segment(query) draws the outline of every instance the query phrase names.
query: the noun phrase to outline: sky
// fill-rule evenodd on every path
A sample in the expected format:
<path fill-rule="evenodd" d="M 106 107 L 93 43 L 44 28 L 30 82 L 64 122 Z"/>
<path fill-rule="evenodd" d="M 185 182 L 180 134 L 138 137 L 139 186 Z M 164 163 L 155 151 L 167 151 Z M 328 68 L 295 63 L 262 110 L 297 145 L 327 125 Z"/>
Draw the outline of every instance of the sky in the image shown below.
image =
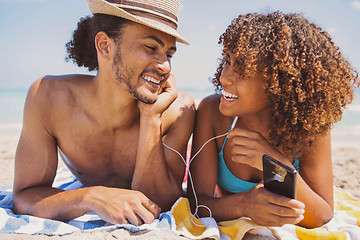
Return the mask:
<path fill-rule="evenodd" d="M 202 90 L 212 88 L 209 80 L 216 70 L 221 48 L 217 43 L 219 37 L 234 18 L 241 14 L 252 12 L 267 13 L 274 11 L 278 11 L 286 13 L 294 12 L 303 14 L 306 18 L 328 31 L 334 41 L 340 48 L 343 54 L 356 69 L 360 72 L 360 0 L 221 0 L 181 0 L 178 32 L 190 42 L 190 46 L 179 43 L 177 45 L 178 50 L 172 59 L 172 70 L 175 75 L 177 86 L 182 89 L 193 89 Z M 28 88 L 32 82 L 44 75 L 71 74 L 75 73 L 88 74 L 96 74 L 96 72 L 89 73 L 86 69 L 77 67 L 71 62 L 65 62 L 66 51 L 64 46 L 71 38 L 72 32 L 80 18 L 91 14 L 86 0 L 0 0 L 0 88 Z"/>

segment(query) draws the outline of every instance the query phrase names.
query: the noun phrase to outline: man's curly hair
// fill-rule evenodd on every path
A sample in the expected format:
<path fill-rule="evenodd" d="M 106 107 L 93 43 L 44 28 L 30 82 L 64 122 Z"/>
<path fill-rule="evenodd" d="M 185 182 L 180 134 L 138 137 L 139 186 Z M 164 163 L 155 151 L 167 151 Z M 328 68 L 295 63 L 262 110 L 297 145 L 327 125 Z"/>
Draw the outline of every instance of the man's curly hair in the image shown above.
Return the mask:
<path fill-rule="evenodd" d="M 276 12 L 265 15 L 256 13 L 241 15 L 234 19 L 219 39 L 219 44 L 223 44 L 223 50 L 220 60 L 220 64 L 212 81 L 218 93 L 223 88 L 219 80 L 223 69 L 226 63 L 228 54 L 232 53 L 235 57 L 234 65 L 237 72 L 244 77 L 250 77 L 255 73 L 261 73 L 265 80 L 265 91 L 268 95 L 272 111 L 272 128 L 270 134 L 270 140 L 274 145 L 283 147 L 285 151 L 292 151 L 301 154 L 301 150 L 312 143 L 316 135 L 324 133 L 330 130 L 332 124 L 340 120 L 345 106 L 352 101 L 354 88 L 359 86 L 359 80 L 357 72 L 342 55 L 338 47 L 334 45 L 330 35 L 315 24 L 311 23 L 299 14 L 286 14 Z"/>
<path fill-rule="evenodd" d="M 89 71 L 98 70 L 98 66 L 97 53 L 95 46 L 95 37 L 98 32 L 102 31 L 106 33 L 109 37 L 117 41 L 121 39 L 121 31 L 125 24 L 129 23 L 129 20 L 114 16 L 102 14 L 96 14 L 93 16 L 88 16 L 84 18 L 81 18 L 77 25 L 77 29 L 73 33 L 73 37 L 66 45 L 67 50 L 67 54 L 66 61 L 72 60 L 75 63 L 80 67 L 86 67 Z"/>

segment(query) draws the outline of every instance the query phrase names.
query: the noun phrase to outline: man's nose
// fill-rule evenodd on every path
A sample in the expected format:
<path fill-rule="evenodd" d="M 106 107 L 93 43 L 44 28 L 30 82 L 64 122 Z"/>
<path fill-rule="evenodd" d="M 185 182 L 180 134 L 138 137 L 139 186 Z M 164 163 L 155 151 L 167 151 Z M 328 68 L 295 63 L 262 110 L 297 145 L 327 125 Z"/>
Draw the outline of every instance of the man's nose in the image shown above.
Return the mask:
<path fill-rule="evenodd" d="M 162 74 L 166 74 L 170 73 L 171 69 L 171 65 L 170 60 L 167 56 L 158 56 L 155 60 L 156 67 L 161 73 Z"/>

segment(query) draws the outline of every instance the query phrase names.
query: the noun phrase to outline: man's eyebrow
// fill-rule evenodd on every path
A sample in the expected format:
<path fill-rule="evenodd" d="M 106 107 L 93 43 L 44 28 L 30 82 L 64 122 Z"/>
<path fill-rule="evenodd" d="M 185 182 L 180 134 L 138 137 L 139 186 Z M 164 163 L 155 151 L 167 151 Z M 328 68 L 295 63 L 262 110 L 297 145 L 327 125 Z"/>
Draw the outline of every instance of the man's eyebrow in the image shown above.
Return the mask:
<path fill-rule="evenodd" d="M 146 37 L 144 38 L 146 39 L 151 39 L 155 41 L 163 47 L 165 46 L 164 42 L 162 40 L 155 36 L 151 35 Z M 175 51 L 177 50 L 176 46 L 173 46 L 168 49 L 171 50 Z"/>

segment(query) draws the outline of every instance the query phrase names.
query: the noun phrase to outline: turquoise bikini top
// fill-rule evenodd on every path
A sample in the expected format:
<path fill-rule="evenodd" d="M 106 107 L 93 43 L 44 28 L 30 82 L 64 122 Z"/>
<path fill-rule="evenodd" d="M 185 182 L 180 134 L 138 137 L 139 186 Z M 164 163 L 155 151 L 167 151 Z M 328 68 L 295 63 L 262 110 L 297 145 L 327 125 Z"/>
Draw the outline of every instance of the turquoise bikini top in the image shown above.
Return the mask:
<path fill-rule="evenodd" d="M 233 175 L 227 166 L 224 159 L 223 152 L 224 147 L 227 140 L 227 135 L 222 146 L 221 150 L 218 155 L 218 169 L 217 182 L 220 187 L 232 193 L 245 192 L 249 191 L 251 189 L 257 185 L 258 183 L 251 182 L 240 179 Z M 299 158 L 295 157 L 293 165 L 294 167 L 299 173 Z"/>

